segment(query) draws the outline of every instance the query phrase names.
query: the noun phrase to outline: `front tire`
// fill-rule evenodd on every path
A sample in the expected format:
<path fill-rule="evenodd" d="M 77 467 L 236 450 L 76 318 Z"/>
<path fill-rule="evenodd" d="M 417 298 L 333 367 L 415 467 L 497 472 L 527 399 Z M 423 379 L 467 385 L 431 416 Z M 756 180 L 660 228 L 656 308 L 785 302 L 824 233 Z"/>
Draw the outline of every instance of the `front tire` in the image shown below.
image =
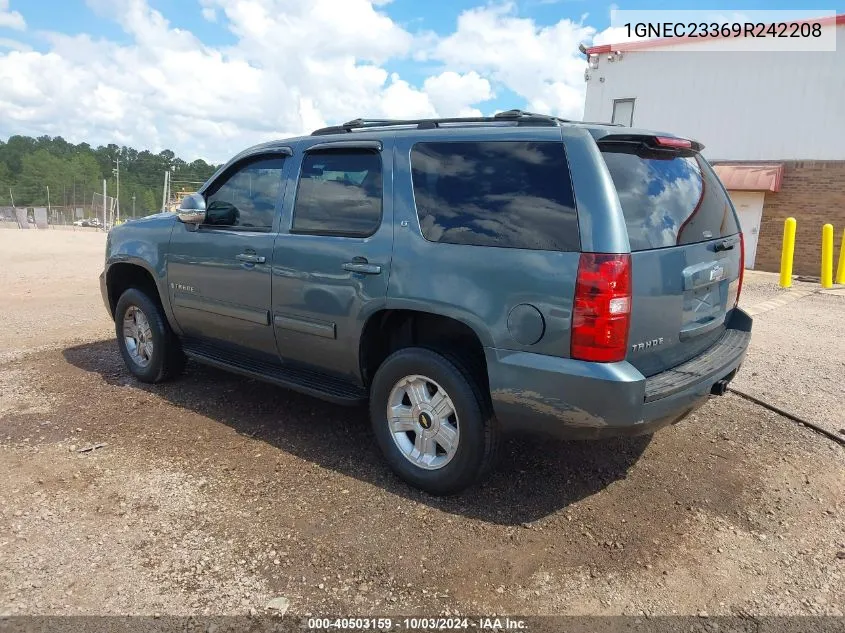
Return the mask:
<path fill-rule="evenodd" d="M 128 369 L 138 380 L 147 383 L 158 383 L 169 379 L 181 373 L 185 364 L 185 358 L 178 340 L 167 322 L 160 305 L 140 289 L 130 288 L 123 293 L 119 299 L 115 311 L 115 323 L 117 340 L 121 354 Z"/>
<path fill-rule="evenodd" d="M 494 464 L 499 437 L 498 427 L 478 379 L 462 366 L 460 361 L 423 348 L 405 348 L 394 353 L 384 361 L 375 374 L 371 388 L 370 415 L 374 433 L 380 448 L 392 470 L 409 484 L 435 495 L 448 495 L 460 492 L 485 477 Z"/>

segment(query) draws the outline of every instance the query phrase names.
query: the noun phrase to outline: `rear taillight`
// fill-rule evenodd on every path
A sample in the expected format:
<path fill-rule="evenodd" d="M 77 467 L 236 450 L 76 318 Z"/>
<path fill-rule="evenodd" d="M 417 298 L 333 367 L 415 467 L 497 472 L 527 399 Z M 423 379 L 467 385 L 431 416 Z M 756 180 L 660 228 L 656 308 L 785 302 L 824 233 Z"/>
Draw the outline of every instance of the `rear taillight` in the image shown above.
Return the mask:
<path fill-rule="evenodd" d="M 741 231 L 739 235 L 740 239 L 740 260 L 739 267 L 738 286 L 736 296 L 736 301 L 734 307 L 738 306 L 739 298 L 741 293 L 744 276 L 744 236 Z"/>
<path fill-rule="evenodd" d="M 631 258 L 629 254 L 607 254 L 583 253 L 580 257 L 576 284 L 571 337 L 571 357 L 580 360 L 600 362 L 611 362 L 624 360 L 627 352 L 631 307 Z"/>
<path fill-rule="evenodd" d="M 739 263 L 739 269 L 737 278 L 729 284 L 727 305 L 729 310 L 735 308 L 738 304 L 744 276 L 744 236 L 740 231 L 739 238 L 740 254 Z"/>

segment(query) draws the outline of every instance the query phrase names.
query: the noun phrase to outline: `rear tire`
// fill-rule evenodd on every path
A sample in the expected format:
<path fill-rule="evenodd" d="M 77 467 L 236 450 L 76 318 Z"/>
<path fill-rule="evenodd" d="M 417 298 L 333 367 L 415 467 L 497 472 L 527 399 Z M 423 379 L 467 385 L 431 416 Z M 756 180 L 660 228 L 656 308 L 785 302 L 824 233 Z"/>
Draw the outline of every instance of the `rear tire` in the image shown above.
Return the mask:
<path fill-rule="evenodd" d="M 138 380 L 147 383 L 156 383 L 165 381 L 181 373 L 184 368 L 186 359 L 178 339 L 170 327 L 159 303 L 137 288 L 130 288 L 124 292 L 118 300 L 114 315 L 117 340 L 121 354 L 128 369 Z"/>
<path fill-rule="evenodd" d="M 435 495 L 448 495 L 461 492 L 487 475 L 495 463 L 500 432 L 479 380 L 465 368 L 458 359 L 447 357 L 428 349 L 412 347 L 396 351 L 384 361 L 375 374 L 371 388 L 370 415 L 374 433 L 380 448 L 392 470 L 409 484 Z"/>

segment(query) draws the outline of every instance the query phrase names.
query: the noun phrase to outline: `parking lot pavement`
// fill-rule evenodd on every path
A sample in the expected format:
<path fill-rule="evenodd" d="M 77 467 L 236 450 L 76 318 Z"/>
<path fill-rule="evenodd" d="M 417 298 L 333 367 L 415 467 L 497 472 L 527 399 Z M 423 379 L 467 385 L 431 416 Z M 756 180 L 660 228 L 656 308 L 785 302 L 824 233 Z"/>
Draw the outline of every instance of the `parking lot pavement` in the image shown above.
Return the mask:
<path fill-rule="evenodd" d="M 826 438 L 732 394 L 716 398 L 679 425 L 645 438 L 589 443 L 517 438 L 507 441 L 501 463 L 489 481 L 461 496 L 438 500 L 397 481 L 378 456 L 363 410 L 341 408 L 270 386 L 192 364 L 180 380 L 154 387 L 136 383 L 124 369 L 93 283 L 101 263 L 94 242 L 54 257 L 44 252 L 62 245 L 30 239 L 27 263 L 9 265 L 7 244 L 0 241 L 0 283 L 15 270 L 15 288 L 32 291 L 2 305 L 2 322 L 27 326 L 0 330 L 0 462 L 0 613 L 132 613 L 193 614 L 261 612 L 272 597 L 287 596 L 293 614 L 638 614 L 845 614 L 845 513 L 845 449 Z M 778 376 L 797 371 L 790 355 L 780 363 Z M 37 284 L 56 269 L 65 282 Z M 755 319 L 765 339 L 770 312 Z M 806 321 L 796 317 L 790 327 L 803 329 Z M 783 309 L 801 309 L 804 298 Z M 825 309 L 814 295 L 812 310 Z"/>
<path fill-rule="evenodd" d="M 746 360 L 732 386 L 805 419 L 845 438 L 845 296 L 836 292 L 822 292 L 819 285 L 798 282 L 793 290 L 771 290 L 777 279 L 773 274 L 749 276 L 742 296 L 757 296 L 762 300 L 751 303 L 740 302 L 745 306 L 766 306 L 782 297 L 800 297 L 790 303 L 755 313 L 752 341 Z"/>

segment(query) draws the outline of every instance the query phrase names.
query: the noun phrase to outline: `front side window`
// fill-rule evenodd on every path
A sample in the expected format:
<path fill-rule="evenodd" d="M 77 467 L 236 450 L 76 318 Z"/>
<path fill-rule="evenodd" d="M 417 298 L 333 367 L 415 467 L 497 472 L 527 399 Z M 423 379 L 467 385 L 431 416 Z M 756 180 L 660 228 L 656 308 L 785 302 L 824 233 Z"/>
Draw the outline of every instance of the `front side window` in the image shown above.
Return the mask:
<path fill-rule="evenodd" d="M 233 173 L 220 185 L 214 188 L 206 197 L 207 214 L 206 225 L 257 230 L 269 230 L 272 226 L 277 200 L 279 195 L 284 158 L 272 157 L 250 162 Z"/>
<path fill-rule="evenodd" d="M 580 247 L 578 223 L 564 145 L 559 142 L 509 141 L 484 142 L 436 142 L 415 144 L 411 154 L 414 196 L 423 236 L 429 241 L 456 244 L 559 251 L 577 251 Z"/>
<path fill-rule="evenodd" d="M 375 233 L 381 222 L 383 193 L 381 155 L 373 150 L 328 150 L 308 153 L 304 158 L 295 202 L 292 232 L 357 237 L 365 237 Z"/>

